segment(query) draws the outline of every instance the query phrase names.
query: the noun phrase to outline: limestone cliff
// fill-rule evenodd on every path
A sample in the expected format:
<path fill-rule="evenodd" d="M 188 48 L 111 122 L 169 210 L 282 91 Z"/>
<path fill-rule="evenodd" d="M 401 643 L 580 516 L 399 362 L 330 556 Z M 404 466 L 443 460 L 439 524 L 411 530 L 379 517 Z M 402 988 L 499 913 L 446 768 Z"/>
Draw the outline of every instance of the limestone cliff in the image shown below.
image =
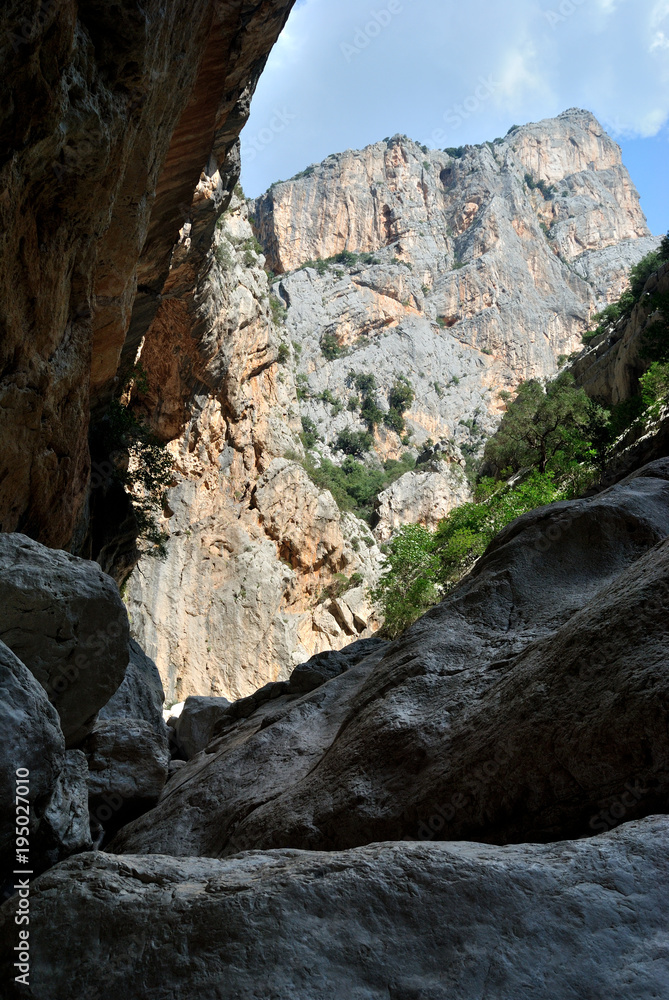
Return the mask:
<path fill-rule="evenodd" d="M 179 229 L 188 221 L 202 253 L 209 249 L 216 213 L 201 217 L 193 194 L 203 169 L 221 208 L 238 171 L 237 137 L 245 121 L 250 97 L 268 54 L 292 7 L 292 0 L 214 2 L 210 0 L 122 1 L 74 0 L 37 4 L 13 0 L 0 12 L 0 54 L 4 71 L 0 91 L 0 235 L 0 431 L 4 445 L 0 475 L 0 529 L 20 530 L 52 546 L 70 546 L 87 498 L 90 466 L 87 441 L 90 409 L 104 403 L 114 382 L 122 353 L 129 364 L 159 300 Z"/>
<path fill-rule="evenodd" d="M 552 374 L 559 356 L 576 348 L 594 310 L 618 295 L 630 265 L 654 246 L 618 148 L 589 113 L 572 110 L 556 119 L 514 130 L 502 141 L 445 153 L 427 150 L 400 135 L 359 152 L 347 151 L 274 188 L 246 208 L 236 195 L 217 230 L 214 253 L 202 258 L 189 226 L 184 227 L 163 296 L 140 348 L 150 387 L 134 396 L 134 406 L 171 447 L 179 474 L 163 524 L 170 535 L 165 563 L 144 557 L 127 584 L 134 633 L 159 666 L 170 702 L 194 694 L 242 697 L 268 681 L 282 679 L 310 654 L 343 646 L 378 627 L 364 590 L 378 576 L 381 544 L 405 522 L 431 526 L 471 495 L 464 468 L 495 428 L 504 406 L 498 394 L 526 377 Z M 311 462 L 344 461 L 337 437 L 366 428 L 353 380 L 365 372 L 375 374 L 377 415 L 372 444 L 363 459 L 371 470 L 406 455 L 420 464 L 379 494 L 372 538 L 366 523 L 339 510 L 331 495 L 313 485 L 302 466 L 301 428 L 311 428 Z M 384 424 L 390 390 L 399 376 L 408 378 L 415 395 L 402 433 Z M 217 187 L 204 177 L 195 200 L 207 204 Z M 280 272 L 269 284 L 264 264 Z M 254 241 L 252 225 L 266 253 Z"/>
<path fill-rule="evenodd" d="M 148 385 L 133 403 L 171 445 L 178 483 L 170 492 L 164 525 L 169 533 L 166 560 L 144 557 L 127 584 L 127 600 L 136 637 L 159 666 L 169 703 L 197 693 L 242 698 L 270 681 L 285 679 L 296 664 L 325 649 L 340 648 L 378 626 L 361 585 L 375 581 L 381 556 L 366 525 L 339 510 L 330 493 L 317 490 L 296 458 L 302 454 L 298 401 L 290 367 L 284 363 L 278 332 L 273 320 L 263 256 L 256 251 L 244 201 L 236 196 L 219 221 L 209 262 L 191 293 L 196 309 L 194 322 L 180 299 L 164 301 L 148 331 L 139 357 L 148 374 Z M 184 270 L 191 248 L 186 234 L 176 256 Z"/>
<path fill-rule="evenodd" d="M 502 140 L 444 152 L 429 150 L 401 136 L 331 157 L 288 182 L 276 184 L 252 205 L 256 231 L 278 276 L 272 289 L 287 309 L 286 337 L 299 347 L 294 363 L 303 396 L 302 411 L 317 427 L 324 455 L 335 457 L 334 444 L 340 431 L 361 429 L 361 417 L 347 408 L 352 370 L 373 372 L 379 389 L 379 406 L 386 410 L 388 394 L 399 373 L 410 378 L 416 397 L 406 419 L 413 445 L 420 449 L 429 438 L 476 455 L 485 436 L 495 428 L 502 408 L 498 391 L 515 387 L 522 378 L 551 375 L 559 357 L 577 349 L 592 313 L 617 297 L 626 284 L 629 267 L 657 244 L 646 226 L 635 189 L 622 163 L 620 150 L 590 113 L 573 109 L 554 119 L 514 129 Z M 375 452 L 383 457 L 397 457 L 402 447 L 399 436 L 385 429 L 376 434 Z"/>

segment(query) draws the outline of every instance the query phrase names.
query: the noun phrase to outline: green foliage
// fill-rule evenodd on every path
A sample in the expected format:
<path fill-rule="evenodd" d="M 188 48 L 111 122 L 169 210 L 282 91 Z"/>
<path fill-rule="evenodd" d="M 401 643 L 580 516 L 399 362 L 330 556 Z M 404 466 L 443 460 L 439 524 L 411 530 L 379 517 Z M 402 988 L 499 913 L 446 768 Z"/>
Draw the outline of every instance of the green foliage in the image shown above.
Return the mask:
<path fill-rule="evenodd" d="M 430 171 L 431 169 L 431 164 L 429 161 L 425 160 L 424 162 L 423 160 L 423 167 L 426 171 Z"/>
<path fill-rule="evenodd" d="M 387 546 L 385 569 L 378 586 L 371 594 L 385 616 L 384 632 L 394 638 L 454 587 L 470 569 L 502 528 L 526 512 L 570 495 L 568 491 L 558 487 L 551 476 L 534 471 L 521 482 L 513 486 L 498 483 L 491 479 L 483 480 L 477 489 L 474 501 L 454 509 L 440 524 L 434 534 L 419 525 L 402 526 Z"/>
<path fill-rule="evenodd" d="M 464 145 L 459 147 L 447 147 L 443 151 L 453 158 L 460 158 L 464 155 L 465 151 Z"/>
<path fill-rule="evenodd" d="M 319 467 L 315 466 L 309 456 L 303 465 L 314 483 L 322 489 L 330 490 L 341 511 L 351 511 L 369 523 L 373 513 L 375 500 L 379 493 L 400 476 L 414 468 L 415 463 L 411 456 L 404 456 L 401 461 L 390 461 L 385 464 L 383 469 L 371 468 L 356 460 L 353 456 L 348 456 L 340 467 L 323 457 Z M 374 544 L 365 538 L 367 544 Z"/>
<path fill-rule="evenodd" d="M 283 342 L 279 346 L 277 354 L 277 360 L 279 364 L 285 364 L 289 360 L 290 356 L 290 349 L 287 343 Z"/>
<path fill-rule="evenodd" d="M 544 198 L 548 200 L 554 198 L 556 193 L 556 189 L 554 185 L 549 185 L 542 179 L 536 182 L 530 173 L 525 173 L 524 178 L 527 187 L 531 190 L 539 190 Z"/>
<path fill-rule="evenodd" d="M 441 385 L 438 381 L 434 381 L 433 384 L 436 393 L 439 398 L 442 398 L 444 393 Z"/>
<path fill-rule="evenodd" d="M 661 262 L 669 261 L 669 233 L 664 236 L 661 242 L 658 252 Z"/>
<path fill-rule="evenodd" d="M 384 632 L 391 638 L 398 636 L 425 611 L 434 604 L 438 597 L 436 577 L 439 566 L 438 560 L 432 549 L 432 535 L 427 529 L 419 525 L 404 525 L 388 545 L 386 556 L 386 567 L 377 587 L 372 592 L 372 598 L 381 608 L 385 619 Z"/>
<path fill-rule="evenodd" d="M 400 435 L 404 434 L 405 427 L 404 414 L 411 406 L 415 398 L 415 393 L 409 379 L 405 376 L 398 376 L 388 394 L 389 411 L 384 416 L 384 424 Z"/>
<path fill-rule="evenodd" d="M 302 430 L 301 439 L 304 447 L 308 450 L 314 448 L 317 442 L 321 439 L 317 432 L 317 427 L 314 421 L 306 415 L 301 418 Z"/>
<path fill-rule="evenodd" d="M 355 412 L 359 410 L 360 406 L 360 400 L 357 395 L 353 395 L 349 397 L 347 408 L 350 412 Z"/>
<path fill-rule="evenodd" d="M 340 400 L 335 397 L 330 389 L 325 389 L 318 398 L 323 402 L 330 404 L 332 407 L 332 415 L 336 416 L 343 410 L 343 406 Z"/>
<path fill-rule="evenodd" d="M 497 475 L 507 470 L 514 472 L 524 467 L 535 467 L 542 473 L 564 471 L 573 463 L 584 459 L 590 451 L 590 442 L 583 436 L 590 419 L 590 401 L 584 390 L 576 387 L 574 377 L 568 372 L 563 372 L 544 386 L 540 381 L 532 380 L 522 383 L 514 401 L 510 403 L 497 432 L 488 442 L 485 451 L 484 461 Z"/>
<path fill-rule="evenodd" d="M 244 201 L 247 200 L 242 186 L 240 182 L 238 181 L 235 186 L 234 190 L 234 194 L 240 199 Z"/>
<path fill-rule="evenodd" d="M 284 323 L 287 315 L 287 309 L 279 299 L 272 295 L 270 298 L 270 304 L 273 320 L 276 325 L 280 325 Z"/>
<path fill-rule="evenodd" d="M 311 394 L 309 384 L 308 376 L 303 373 L 299 373 L 295 379 L 297 399 L 301 401 L 310 398 Z"/>
<path fill-rule="evenodd" d="M 129 498 L 137 526 L 138 544 L 147 554 L 163 558 L 166 554 L 165 544 L 169 536 L 160 529 L 158 520 L 162 514 L 167 489 L 172 484 L 174 463 L 168 450 L 136 417 L 128 406 L 115 399 L 111 403 L 105 417 L 94 429 L 92 436 L 95 453 L 108 455 L 119 454 L 125 456 L 125 460 L 112 462 L 114 468 L 113 479 L 122 485 Z M 131 380 L 139 373 L 140 382 L 135 381 L 135 386 L 142 391 L 146 391 L 145 374 L 142 366 L 137 366 L 130 375 Z"/>
<path fill-rule="evenodd" d="M 367 431 L 352 431 L 348 427 L 338 433 L 336 444 L 337 449 L 351 456 L 362 456 L 373 448 L 373 437 L 371 433 Z"/>
<path fill-rule="evenodd" d="M 331 333 L 327 333 L 321 338 L 320 345 L 321 352 L 328 361 L 332 361 L 340 357 L 345 356 L 349 353 L 346 347 L 341 347 L 335 335 Z"/>
<path fill-rule="evenodd" d="M 640 379 L 641 395 L 645 409 L 653 416 L 659 415 L 660 406 L 669 400 L 669 363 L 656 361 L 651 364 L 649 369 Z"/>
<path fill-rule="evenodd" d="M 624 316 L 628 316 L 641 297 L 648 278 L 669 258 L 669 234 L 663 241 L 658 251 L 652 251 L 631 268 L 629 274 L 630 286 L 616 303 L 611 304 L 592 318 L 592 322 L 597 326 L 583 335 L 582 340 L 586 346 L 596 337 L 605 332 L 608 327 Z"/>

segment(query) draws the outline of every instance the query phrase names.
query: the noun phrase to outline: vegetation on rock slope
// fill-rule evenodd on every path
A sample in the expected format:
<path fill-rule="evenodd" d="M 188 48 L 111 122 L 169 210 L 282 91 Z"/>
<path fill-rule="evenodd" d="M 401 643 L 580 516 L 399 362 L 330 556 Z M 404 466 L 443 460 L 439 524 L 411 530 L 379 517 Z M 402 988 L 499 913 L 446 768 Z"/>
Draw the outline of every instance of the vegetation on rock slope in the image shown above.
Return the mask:
<path fill-rule="evenodd" d="M 656 296 L 649 305 L 658 316 L 647 332 L 642 355 L 651 365 L 640 379 L 637 395 L 608 411 L 589 398 L 567 370 L 545 384 L 535 379 L 521 384 L 514 400 L 507 396 L 508 407 L 499 428 L 486 445 L 482 476 L 477 484 L 474 500 L 455 509 L 433 533 L 420 526 L 403 526 L 386 548 L 386 569 L 373 595 L 385 617 L 385 633 L 394 638 L 453 588 L 472 567 L 499 531 L 522 514 L 557 501 L 573 499 L 597 482 L 620 436 L 636 422 L 647 422 L 658 414 L 661 405 L 669 398 L 669 296 Z M 669 234 L 656 254 L 651 254 L 631 271 L 631 288 L 611 310 L 611 316 L 622 317 L 641 297 L 646 280 L 669 256 Z"/>

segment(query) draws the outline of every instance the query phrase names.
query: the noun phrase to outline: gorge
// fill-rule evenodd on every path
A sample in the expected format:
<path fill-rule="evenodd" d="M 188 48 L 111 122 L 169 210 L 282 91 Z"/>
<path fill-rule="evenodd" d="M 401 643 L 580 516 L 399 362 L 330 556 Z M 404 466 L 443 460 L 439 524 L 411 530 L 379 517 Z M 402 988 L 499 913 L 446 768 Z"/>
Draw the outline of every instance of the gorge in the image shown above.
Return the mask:
<path fill-rule="evenodd" d="M 144 3 L 65 0 L 31 9 L 15 0 L 0 15 L 4 62 L 1 157 L 0 612 L 1 825 L 0 963 L 3 995 L 48 1000 L 202 1000 L 210 998 L 420 1000 L 667 996 L 669 989 L 669 680 L 667 610 L 669 587 L 669 417 L 663 367 L 654 398 L 644 396 L 653 364 L 668 360 L 669 239 L 651 234 L 619 147 L 590 112 L 576 107 L 480 145 L 434 150 L 401 134 L 329 157 L 249 200 L 240 186 L 240 135 L 264 64 L 293 6 L 291 0 Z M 394 541 L 408 525 L 434 530 L 476 497 L 486 449 L 524 382 L 550 383 L 560 372 L 582 390 L 610 430 L 584 489 L 509 520 L 480 556 L 405 631 L 389 632 L 375 594 Z"/>

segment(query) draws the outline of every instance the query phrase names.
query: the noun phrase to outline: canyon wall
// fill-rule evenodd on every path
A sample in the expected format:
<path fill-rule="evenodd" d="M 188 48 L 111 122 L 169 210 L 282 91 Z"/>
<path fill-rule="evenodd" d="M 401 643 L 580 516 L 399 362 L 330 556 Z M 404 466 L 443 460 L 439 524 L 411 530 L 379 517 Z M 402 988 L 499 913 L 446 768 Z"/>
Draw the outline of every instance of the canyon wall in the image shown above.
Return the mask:
<path fill-rule="evenodd" d="M 381 556 L 368 527 L 350 514 L 342 514 L 330 494 L 315 487 L 297 459 L 303 454 L 298 404 L 291 368 L 280 360 L 280 338 L 273 320 L 263 256 L 256 251 L 244 201 L 235 194 L 229 209 L 218 220 L 208 269 L 192 290 L 195 322 L 180 298 L 162 303 L 143 343 L 140 359 L 148 374 L 148 384 L 134 395 L 133 406 L 170 445 L 178 484 L 170 491 L 163 525 L 169 534 L 164 560 L 146 554 L 128 581 L 126 597 L 136 637 L 159 665 L 168 703 L 196 694 L 245 697 L 267 682 L 285 679 L 296 665 L 321 650 L 341 647 L 379 627 L 362 587 L 376 580 Z M 188 236 L 174 257 L 190 255 Z"/>
<path fill-rule="evenodd" d="M 616 297 L 632 265 L 654 246 L 618 147 L 588 112 L 572 110 L 552 120 L 515 129 L 503 140 L 444 153 L 427 149 L 401 136 L 331 157 L 247 205 L 236 195 L 216 231 L 214 250 L 202 261 L 186 228 L 175 251 L 164 297 L 147 331 L 140 357 L 150 386 L 134 395 L 133 406 L 170 447 L 178 469 L 163 525 L 169 536 L 165 561 L 144 557 L 126 585 L 135 635 L 158 664 L 170 702 L 192 694 L 247 695 L 266 682 L 280 680 L 312 653 L 339 648 L 379 627 L 365 590 L 378 579 L 382 544 L 405 522 L 431 526 L 471 495 L 465 466 L 477 457 L 505 408 L 499 391 L 556 372 L 559 357 L 575 351 L 594 311 Z M 313 485 L 301 462 L 343 464 L 340 435 L 366 431 L 354 378 L 373 372 L 378 416 L 363 462 L 379 472 L 387 460 L 419 460 L 418 466 L 381 491 L 371 525 L 339 509 L 328 491 Z M 391 389 L 399 377 L 407 377 L 415 394 L 401 431 L 385 425 Z M 197 197 L 209 199 L 211 190 L 202 182 Z"/>
<path fill-rule="evenodd" d="M 217 3 L 207 0 L 107 4 L 96 0 L 73 0 L 35 5 L 13 0 L 0 13 L 0 54 L 4 68 L 0 117 L 1 154 L 0 167 L 0 329 L 1 333 L 0 430 L 4 444 L 0 477 L 0 529 L 21 531 L 52 546 L 70 546 L 77 529 L 84 532 L 90 467 L 88 437 L 90 409 L 102 406 L 112 390 L 123 350 L 129 364 L 159 300 L 179 230 L 188 223 L 206 251 L 216 214 L 204 223 L 191 201 L 202 171 L 217 194 L 211 204 L 223 208 L 238 170 L 237 137 L 247 117 L 250 97 L 270 50 L 290 11 L 292 0 Z"/>

